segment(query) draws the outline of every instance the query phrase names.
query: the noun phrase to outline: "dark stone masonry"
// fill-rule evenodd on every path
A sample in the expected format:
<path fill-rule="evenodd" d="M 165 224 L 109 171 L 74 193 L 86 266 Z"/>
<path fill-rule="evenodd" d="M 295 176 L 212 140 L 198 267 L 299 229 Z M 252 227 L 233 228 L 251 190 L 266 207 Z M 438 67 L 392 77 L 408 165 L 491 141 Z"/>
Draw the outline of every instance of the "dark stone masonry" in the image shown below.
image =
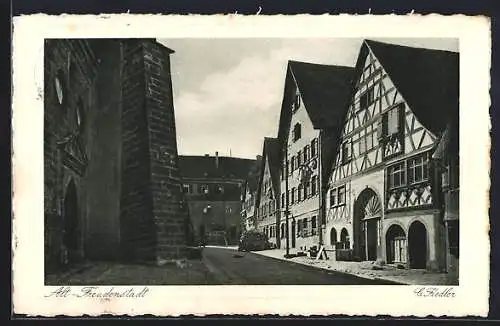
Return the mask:
<path fill-rule="evenodd" d="M 189 218 L 180 183 L 170 68 L 170 55 L 174 52 L 152 39 L 103 40 L 89 39 L 58 40 L 46 40 L 45 51 L 45 114 L 44 118 L 45 206 L 45 250 L 46 272 L 51 272 L 87 260 L 106 260 L 139 261 L 158 263 L 185 257 L 189 228 Z"/>

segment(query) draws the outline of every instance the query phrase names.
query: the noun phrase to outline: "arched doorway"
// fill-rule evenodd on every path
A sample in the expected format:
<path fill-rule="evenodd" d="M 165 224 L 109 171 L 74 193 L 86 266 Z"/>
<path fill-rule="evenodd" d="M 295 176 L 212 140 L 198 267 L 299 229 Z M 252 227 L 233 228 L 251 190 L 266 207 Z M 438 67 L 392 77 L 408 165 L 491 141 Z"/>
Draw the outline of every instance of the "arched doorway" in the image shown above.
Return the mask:
<path fill-rule="evenodd" d="M 64 231 L 63 242 L 67 250 L 67 263 L 70 264 L 74 263 L 78 259 L 79 236 L 78 232 L 79 226 L 79 222 L 78 205 L 76 188 L 75 184 L 72 179 L 67 186 L 65 195 L 64 200 Z"/>
<path fill-rule="evenodd" d="M 337 233 L 334 227 L 333 226 L 330 232 L 330 244 L 333 246 L 335 246 L 337 242 Z"/>
<path fill-rule="evenodd" d="M 416 221 L 411 224 L 408 233 L 408 244 L 409 254 L 410 268 L 421 269 L 425 269 L 427 265 L 427 231 L 423 223 Z"/>
<path fill-rule="evenodd" d="M 349 249 L 350 247 L 350 241 L 348 232 L 346 228 L 344 228 L 341 230 L 340 241 L 340 249 Z"/>
<path fill-rule="evenodd" d="M 354 204 L 353 228 L 354 232 L 353 236 L 354 244 L 354 255 L 361 260 L 368 260 L 373 261 L 377 259 L 377 253 L 380 242 L 379 236 L 380 232 L 380 221 L 382 213 L 382 206 L 378 196 L 372 189 L 367 188 L 361 192 Z"/>
<path fill-rule="evenodd" d="M 389 228 L 386 234 L 387 259 L 387 263 L 403 263 L 403 264 L 407 262 L 407 242 L 406 235 L 402 227 L 396 224 L 392 224 Z"/>

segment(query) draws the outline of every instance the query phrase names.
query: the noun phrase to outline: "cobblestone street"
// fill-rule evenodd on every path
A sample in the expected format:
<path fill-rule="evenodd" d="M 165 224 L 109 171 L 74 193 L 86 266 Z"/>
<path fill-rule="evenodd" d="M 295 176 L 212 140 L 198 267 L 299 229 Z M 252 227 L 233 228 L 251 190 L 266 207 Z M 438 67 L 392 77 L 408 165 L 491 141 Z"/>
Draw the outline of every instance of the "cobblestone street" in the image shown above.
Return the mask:
<path fill-rule="evenodd" d="M 129 265 L 113 263 L 92 263 L 64 276 L 49 275 L 45 284 L 49 285 L 168 285 L 269 285 L 276 284 L 287 285 L 342 284 L 395 284 L 394 282 L 383 280 L 372 280 L 336 271 L 330 271 L 276 259 L 250 252 L 241 253 L 232 248 L 212 248 L 208 247 L 204 249 L 202 261 L 193 260 L 178 264 L 168 264 L 163 266 L 143 265 Z"/>
<path fill-rule="evenodd" d="M 49 275 L 46 280 L 47 285 L 138 285 L 194 285 L 217 284 L 217 281 L 201 261 L 188 261 L 185 266 L 179 267 L 174 264 L 170 264 L 162 266 L 140 265 L 130 265 L 100 262 L 87 265 L 84 269 L 76 273 L 63 276 Z"/>

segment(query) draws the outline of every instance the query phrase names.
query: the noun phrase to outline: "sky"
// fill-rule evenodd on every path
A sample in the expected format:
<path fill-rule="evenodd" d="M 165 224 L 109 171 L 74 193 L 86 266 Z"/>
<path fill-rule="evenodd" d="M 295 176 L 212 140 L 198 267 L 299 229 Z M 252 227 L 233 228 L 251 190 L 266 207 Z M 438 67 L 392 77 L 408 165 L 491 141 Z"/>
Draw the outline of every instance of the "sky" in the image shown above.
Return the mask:
<path fill-rule="evenodd" d="M 222 156 L 253 158 L 261 154 L 264 137 L 277 137 L 278 126 L 287 64 L 288 60 L 294 60 L 322 64 L 354 66 L 362 43 L 362 39 L 344 38 L 326 38 L 304 39 L 276 38 L 228 39 L 218 38 L 208 39 L 185 38 L 181 39 L 159 39 L 158 41 L 176 52 L 171 55 L 171 65 L 178 150 L 180 155 L 214 155 L 216 151 Z M 397 44 L 458 52 L 458 39 L 391 39 L 371 38 L 379 41 Z"/>

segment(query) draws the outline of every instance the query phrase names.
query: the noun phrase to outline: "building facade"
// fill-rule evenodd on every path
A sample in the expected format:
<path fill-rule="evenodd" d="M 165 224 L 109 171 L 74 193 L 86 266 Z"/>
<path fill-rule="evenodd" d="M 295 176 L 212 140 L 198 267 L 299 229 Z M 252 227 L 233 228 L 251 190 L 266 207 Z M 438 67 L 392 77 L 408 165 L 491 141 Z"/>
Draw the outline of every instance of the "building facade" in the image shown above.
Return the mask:
<path fill-rule="evenodd" d="M 300 250 L 307 250 L 313 246 L 318 246 L 322 241 L 321 229 L 324 219 L 324 202 L 322 190 L 325 184 L 325 176 L 323 167 L 332 159 L 331 148 L 335 143 L 335 130 L 339 129 L 339 113 L 343 103 L 347 102 L 353 70 L 349 67 L 320 65 L 293 61 L 289 61 L 285 82 L 285 86 L 280 118 L 278 137 L 281 164 L 280 183 L 280 206 L 282 210 L 278 233 L 281 237 L 281 248 L 296 248 Z"/>
<path fill-rule="evenodd" d="M 262 156 L 257 156 L 257 160 L 255 164 L 248 174 L 243 188 L 242 195 L 242 205 L 241 216 L 242 220 L 241 225 L 241 229 L 244 231 L 252 230 L 256 228 L 256 218 L 255 214 L 256 210 L 256 205 L 257 189 L 260 177 L 260 169 L 262 158 Z"/>
<path fill-rule="evenodd" d="M 442 201 L 442 191 L 440 174 L 432 157 L 432 153 L 445 129 L 448 117 L 458 114 L 458 53 L 406 47 L 371 41 L 364 41 L 355 67 L 356 77 L 348 109 L 345 114 L 341 137 L 337 145 L 326 194 L 326 220 L 325 237 L 327 245 L 350 252 L 348 259 L 378 261 L 403 265 L 409 268 L 424 268 L 441 271 L 446 269 L 445 247 L 446 235 L 441 209 Z"/>
<path fill-rule="evenodd" d="M 190 219 L 198 239 L 202 244 L 223 245 L 237 245 L 241 232 L 241 193 L 248 174 L 256 160 L 219 156 L 217 152 L 214 156 L 179 156 L 179 162 L 184 192 L 189 209 Z"/>
<path fill-rule="evenodd" d="M 256 196 L 256 204 L 255 213 L 256 228 L 267 236 L 270 243 L 274 244 L 276 247 L 280 247 L 280 237 L 279 233 L 280 219 L 280 169 L 279 144 L 277 139 L 266 137 L 264 140 L 260 176 Z"/>
<path fill-rule="evenodd" d="M 160 261 L 183 257 L 186 245 L 185 222 L 188 218 L 180 204 L 182 195 L 177 167 L 177 152 L 170 72 L 170 50 L 150 39 L 127 40 L 52 39 L 45 42 L 44 130 L 45 270 L 50 273 L 86 259 L 140 261 Z"/>

